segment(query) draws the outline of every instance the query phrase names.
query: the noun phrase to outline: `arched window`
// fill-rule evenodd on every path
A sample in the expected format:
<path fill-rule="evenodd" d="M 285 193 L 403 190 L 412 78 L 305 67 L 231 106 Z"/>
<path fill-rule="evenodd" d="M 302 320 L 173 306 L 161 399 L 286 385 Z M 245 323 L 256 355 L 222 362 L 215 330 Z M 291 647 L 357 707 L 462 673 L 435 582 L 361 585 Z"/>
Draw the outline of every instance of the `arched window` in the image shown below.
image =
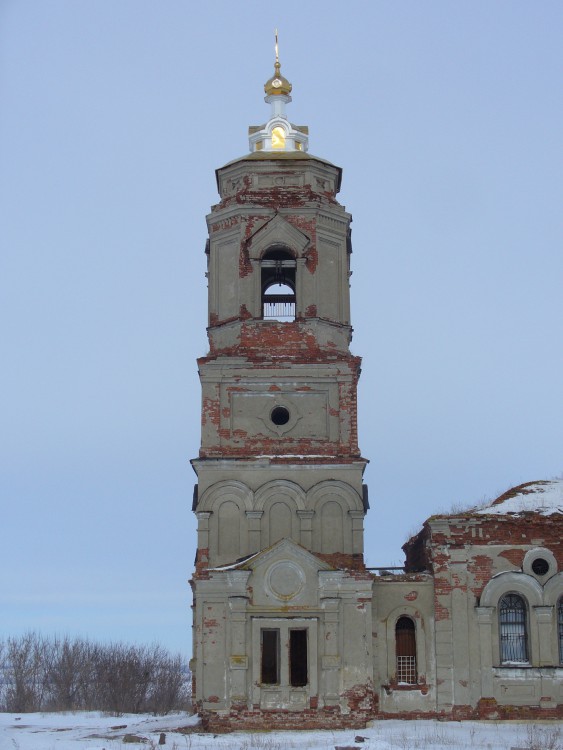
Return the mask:
<path fill-rule="evenodd" d="M 500 658 L 502 664 L 519 664 L 528 662 L 527 625 L 527 617 L 526 604 L 521 596 L 512 593 L 504 596 L 499 603 L 499 624 Z"/>
<path fill-rule="evenodd" d="M 273 128 L 271 135 L 272 145 L 272 149 L 285 149 L 286 137 L 286 133 L 283 127 L 278 126 Z"/>
<path fill-rule="evenodd" d="M 267 251 L 262 258 L 261 265 L 262 311 L 263 319 L 274 319 L 282 321 L 295 320 L 296 310 L 295 283 L 296 271 L 296 261 L 288 251 L 282 248 L 275 248 Z"/>
<path fill-rule="evenodd" d="M 558 627 L 559 649 L 559 655 L 560 663 L 563 664 L 563 597 L 560 597 L 558 605 Z"/>
<path fill-rule="evenodd" d="M 416 649 L 416 638 L 415 623 L 410 617 L 402 616 L 397 621 L 395 629 L 396 669 L 396 678 L 398 683 L 409 684 L 417 684 Z"/>

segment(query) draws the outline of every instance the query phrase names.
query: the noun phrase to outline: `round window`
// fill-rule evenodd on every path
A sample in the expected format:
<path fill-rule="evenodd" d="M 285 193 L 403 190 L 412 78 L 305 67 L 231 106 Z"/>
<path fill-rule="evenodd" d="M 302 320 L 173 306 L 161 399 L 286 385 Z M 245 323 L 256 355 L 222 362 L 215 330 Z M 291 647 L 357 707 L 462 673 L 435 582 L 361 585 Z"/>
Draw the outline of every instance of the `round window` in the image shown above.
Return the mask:
<path fill-rule="evenodd" d="M 531 565 L 532 570 L 536 575 L 541 576 L 545 575 L 549 570 L 549 565 L 548 561 L 543 558 L 539 557 L 534 559 Z"/>
<path fill-rule="evenodd" d="M 287 424 L 290 418 L 290 414 L 287 408 L 280 406 L 276 406 L 272 411 L 270 415 L 271 421 L 276 425 L 281 426 Z"/>

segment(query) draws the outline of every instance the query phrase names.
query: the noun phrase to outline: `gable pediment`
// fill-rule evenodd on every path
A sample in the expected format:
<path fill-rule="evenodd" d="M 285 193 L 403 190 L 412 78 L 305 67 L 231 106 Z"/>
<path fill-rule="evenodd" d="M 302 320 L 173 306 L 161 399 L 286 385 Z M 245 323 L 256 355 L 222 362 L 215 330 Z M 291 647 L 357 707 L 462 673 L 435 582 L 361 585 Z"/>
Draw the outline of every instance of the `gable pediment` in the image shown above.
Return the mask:
<path fill-rule="evenodd" d="M 244 563 L 243 568 L 252 571 L 247 585 L 253 590 L 253 604 L 258 606 L 279 607 L 287 606 L 305 608 L 318 606 L 319 586 L 319 572 L 333 570 L 329 565 L 290 539 L 283 539 Z"/>
<path fill-rule="evenodd" d="M 247 246 L 251 257 L 255 259 L 260 258 L 267 248 L 276 245 L 285 245 L 292 249 L 298 255 L 302 255 L 310 242 L 309 238 L 279 214 L 275 216 L 250 235 L 247 241 Z"/>
<path fill-rule="evenodd" d="M 332 567 L 297 543 L 290 539 L 284 539 L 279 541 L 267 549 L 253 556 L 241 564 L 241 568 L 250 569 L 254 571 L 279 559 L 292 559 L 317 570 L 332 570 Z"/>

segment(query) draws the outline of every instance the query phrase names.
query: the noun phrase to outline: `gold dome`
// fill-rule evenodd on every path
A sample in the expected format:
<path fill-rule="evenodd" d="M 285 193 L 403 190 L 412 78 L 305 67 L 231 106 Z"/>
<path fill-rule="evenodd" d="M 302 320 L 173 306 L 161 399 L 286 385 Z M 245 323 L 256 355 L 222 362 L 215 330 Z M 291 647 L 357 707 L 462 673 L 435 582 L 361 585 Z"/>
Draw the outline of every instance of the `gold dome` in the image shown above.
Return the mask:
<path fill-rule="evenodd" d="M 275 71 L 273 76 L 265 83 L 264 88 L 266 95 L 289 95 L 292 89 L 292 85 L 286 78 L 281 75 L 281 66 L 278 60 L 275 61 Z"/>

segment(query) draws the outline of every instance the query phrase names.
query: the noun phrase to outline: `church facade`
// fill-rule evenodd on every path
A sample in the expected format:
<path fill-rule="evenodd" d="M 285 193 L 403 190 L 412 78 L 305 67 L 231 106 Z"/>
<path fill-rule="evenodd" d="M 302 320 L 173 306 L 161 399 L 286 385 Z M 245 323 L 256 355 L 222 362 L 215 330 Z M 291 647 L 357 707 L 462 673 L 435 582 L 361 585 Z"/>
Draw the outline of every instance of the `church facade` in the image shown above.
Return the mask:
<path fill-rule="evenodd" d="M 199 525 L 193 581 L 193 699 L 206 727 L 218 732 L 241 728 L 357 728 L 378 717 L 500 717 L 516 715 L 563 716 L 563 563 L 561 511 L 502 514 L 497 511 L 431 518 L 405 547 L 406 565 L 401 573 L 367 570 L 364 561 L 363 520 L 369 506 L 357 436 L 357 389 L 361 360 L 351 353 L 350 289 L 351 217 L 338 202 L 341 168 L 308 153 L 308 128 L 289 123 L 286 112 L 291 90 L 276 58 L 274 74 L 264 86 L 271 114 L 267 124 L 249 128 L 250 153 L 216 170 L 220 200 L 208 216 L 209 353 L 198 361 L 202 393 L 201 450 L 192 463 L 197 476 L 193 507 Z M 534 484 L 536 494 L 563 495 L 563 483 Z"/>

